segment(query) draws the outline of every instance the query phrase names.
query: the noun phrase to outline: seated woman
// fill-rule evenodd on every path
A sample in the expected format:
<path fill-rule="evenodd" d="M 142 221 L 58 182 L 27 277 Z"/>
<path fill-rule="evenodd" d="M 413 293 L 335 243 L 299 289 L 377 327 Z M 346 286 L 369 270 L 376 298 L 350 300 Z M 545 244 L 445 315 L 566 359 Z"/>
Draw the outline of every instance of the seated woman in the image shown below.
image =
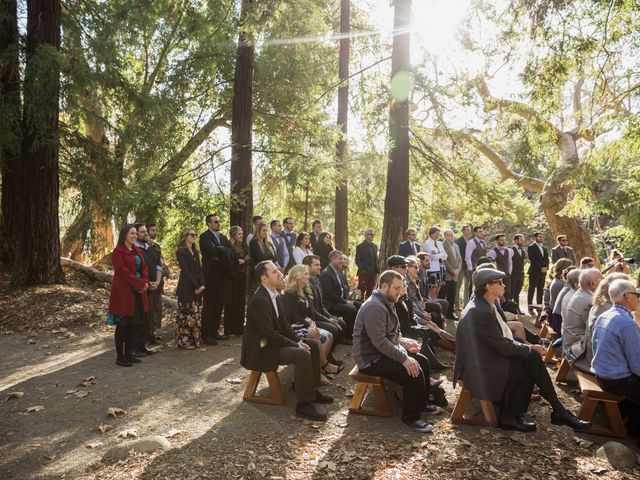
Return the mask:
<path fill-rule="evenodd" d="M 309 285 L 310 276 L 308 267 L 304 265 L 295 265 L 289 272 L 285 280 L 285 289 L 282 295 L 286 318 L 300 339 L 307 338 L 318 341 L 320 348 L 320 358 L 322 371 L 326 374 L 336 374 L 341 372 L 344 367 L 330 363 L 327 358 L 330 353 L 333 340 L 332 334 L 327 331 L 316 326 L 312 304 L 311 289 Z"/>
<path fill-rule="evenodd" d="M 311 244 L 310 235 L 306 232 L 300 232 L 296 238 L 296 245 L 293 251 L 293 255 L 296 265 L 301 265 L 302 261 L 305 256 L 313 254 L 313 249 L 312 251 Z"/>

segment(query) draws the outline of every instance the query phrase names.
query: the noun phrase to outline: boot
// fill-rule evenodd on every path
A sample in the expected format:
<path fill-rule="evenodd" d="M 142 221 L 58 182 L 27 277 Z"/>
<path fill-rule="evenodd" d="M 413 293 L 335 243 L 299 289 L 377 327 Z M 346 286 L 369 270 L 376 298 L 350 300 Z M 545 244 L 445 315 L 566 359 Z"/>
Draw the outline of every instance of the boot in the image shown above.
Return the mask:
<path fill-rule="evenodd" d="M 423 341 L 421 352 L 427 359 L 431 368 L 431 370 L 435 371 L 439 371 L 444 370 L 451 367 L 448 365 L 444 364 L 438 360 L 429 343 Z"/>

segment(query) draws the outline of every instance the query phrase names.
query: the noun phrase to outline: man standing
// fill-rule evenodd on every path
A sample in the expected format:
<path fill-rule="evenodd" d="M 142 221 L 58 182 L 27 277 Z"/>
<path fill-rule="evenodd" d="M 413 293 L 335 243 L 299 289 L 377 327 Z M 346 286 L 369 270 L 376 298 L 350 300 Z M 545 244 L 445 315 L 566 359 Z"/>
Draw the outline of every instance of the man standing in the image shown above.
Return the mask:
<path fill-rule="evenodd" d="M 282 238 L 284 239 L 285 243 L 288 253 L 289 259 L 288 263 L 286 267 L 287 271 L 295 265 L 295 260 L 293 256 L 293 250 L 295 247 L 297 236 L 297 234 L 293 231 L 294 227 L 294 219 L 290 217 L 283 218 L 284 229 L 281 234 Z"/>
<path fill-rule="evenodd" d="M 527 256 L 525 249 L 523 248 L 524 242 L 524 235 L 520 234 L 516 234 L 513 238 L 514 244 L 511 248 L 513 254 L 511 257 L 512 262 L 511 281 L 511 298 L 517 305 L 519 314 L 523 313 L 520 308 L 520 294 L 523 288 L 525 271 L 524 270 L 524 266 Z"/>
<path fill-rule="evenodd" d="M 440 297 L 446 299 L 449 305 L 445 315 L 446 318 L 458 320 L 454 313 L 454 304 L 456 300 L 456 290 L 460 273 L 462 268 L 462 260 L 461 253 L 457 244 L 454 240 L 454 231 L 449 229 L 444 231 L 444 237 L 443 248 L 448 257 L 444 260 L 445 272 L 444 279 L 446 284 L 440 293 Z"/>
<path fill-rule="evenodd" d="M 506 299 L 511 299 L 511 283 L 512 261 L 513 251 L 506 247 L 506 236 L 503 234 L 499 234 L 494 237 L 495 247 L 487 252 L 487 256 L 494 260 L 496 265 L 497 269 L 505 274 L 503 281 L 505 285 L 505 291 L 504 295 Z"/>
<path fill-rule="evenodd" d="M 149 299 L 151 304 L 151 308 L 154 312 L 154 336 L 151 342 L 152 344 L 157 345 L 160 339 L 159 330 L 161 329 L 164 285 L 164 278 L 168 277 L 169 271 L 166 263 L 163 257 L 160 244 L 156 242 L 157 234 L 158 230 L 156 225 L 152 223 L 146 225 L 148 233 L 148 244 L 155 249 L 160 260 L 161 268 L 161 274 L 159 274 L 159 278 L 160 282 L 158 287 L 154 292 L 150 292 Z"/>
<path fill-rule="evenodd" d="M 413 255 L 416 256 L 421 250 L 420 244 L 416 241 L 417 237 L 417 233 L 415 229 L 410 228 L 405 231 L 406 240 L 399 245 L 398 255 L 405 257 Z"/>
<path fill-rule="evenodd" d="M 284 316 L 284 305 L 278 291 L 284 288 L 284 279 L 281 271 L 270 261 L 262 261 L 255 267 L 255 274 L 261 285 L 252 297 L 247 308 L 247 319 L 244 331 L 240 363 L 245 369 L 265 372 L 277 370 L 278 365 L 294 364 L 294 387 L 297 399 L 296 415 L 311 420 L 324 421 L 328 416 L 324 413 L 317 410 L 313 403 L 329 404 L 333 402 L 333 398 L 321 393 L 316 389 L 320 386 L 320 369 L 319 346 L 314 340 L 299 340 Z"/>
<path fill-rule="evenodd" d="M 200 235 L 199 244 L 202 256 L 202 266 L 205 282 L 205 287 L 203 299 L 203 307 L 201 315 L 202 329 L 201 333 L 204 344 L 215 345 L 220 340 L 228 340 L 228 336 L 219 334 L 219 330 L 224 304 L 231 301 L 231 287 L 234 268 L 232 264 L 234 255 L 227 237 L 220 232 L 220 217 L 216 214 L 209 214 L 206 218 L 207 230 Z"/>
<path fill-rule="evenodd" d="M 540 232 L 535 232 L 533 236 L 534 242 L 527 248 L 527 252 L 530 263 L 528 273 L 529 279 L 528 296 L 528 305 L 533 305 L 534 293 L 536 294 L 536 304 L 540 305 L 543 301 L 543 296 L 546 273 L 548 269 L 549 261 L 549 256 L 548 249 L 543 245 L 544 239 L 544 234 Z M 534 314 L 530 309 L 529 313 L 532 315 Z"/>
<path fill-rule="evenodd" d="M 277 260 L 276 265 L 281 271 L 285 275 L 289 260 L 289 252 L 285 240 L 281 235 L 282 231 L 282 223 L 278 220 L 272 220 L 270 223 L 271 232 L 270 236 L 274 246 Z"/>
<path fill-rule="evenodd" d="M 463 258 L 461 270 L 458 279 L 456 287 L 454 307 L 454 311 L 460 311 L 462 310 L 460 302 L 460 291 L 463 290 L 463 297 L 465 304 L 469 296 L 469 287 L 468 283 L 469 281 L 467 273 L 467 268 L 465 264 L 464 256 L 466 255 L 466 250 L 467 244 L 471 236 L 471 227 L 468 225 L 463 225 L 461 229 L 462 234 L 455 242 L 458 246 L 460 254 Z"/>
<path fill-rule="evenodd" d="M 555 264 L 558 259 L 565 258 L 570 259 L 574 265 L 575 263 L 575 259 L 574 252 L 572 248 L 568 246 L 568 240 L 566 235 L 558 235 L 556 238 L 557 244 L 552 250 L 552 264 Z"/>
<path fill-rule="evenodd" d="M 570 356 L 575 360 L 583 353 L 582 340 L 585 334 L 588 319 L 592 304 L 593 294 L 603 279 L 603 276 L 599 269 L 592 269 L 583 270 L 579 277 L 579 288 L 573 295 L 568 303 L 566 316 L 562 318 L 562 325 L 561 329 L 564 351 L 571 350 Z"/>
<path fill-rule="evenodd" d="M 486 256 L 487 252 L 487 245 L 484 239 L 484 228 L 481 226 L 477 226 L 473 228 L 474 238 L 467 242 L 465 253 L 465 264 L 468 282 L 467 281 L 469 296 L 472 288 L 471 286 L 472 276 L 475 269 L 480 258 Z M 467 298 L 464 300 L 468 300 L 468 296 Z"/>
<path fill-rule="evenodd" d="M 317 219 L 312 222 L 312 229 L 310 235 L 310 239 L 312 247 L 315 250 L 317 244 L 319 239 L 320 234 L 323 232 L 323 225 L 321 221 Z"/>
<path fill-rule="evenodd" d="M 343 253 L 337 250 L 333 250 L 329 255 L 329 265 L 321 272 L 320 279 L 322 290 L 323 301 L 328 311 L 333 315 L 343 318 L 347 326 L 344 334 L 346 339 L 351 339 L 357 311 L 357 306 L 355 302 L 349 298 L 349 294 L 348 290 L 343 283 L 342 276 Z"/>
<path fill-rule="evenodd" d="M 426 358 L 419 353 L 419 342 L 401 336 L 400 324 L 394 305 L 403 293 L 404 287 L 404 280 L 402 275 L 395 271 L 387 270 L 380 277 L 379 287 L 362 306 L 358 313 L 354 330 L 353 357 L 360 371 L 365 374 L 384 377 L 403 387 L 403 401 L 402 420 L 406 425 L 420 432 L 431 432 L 434 426 L 420 418 L 423 411 L 436 413 L 440 409 L 428 403 L 430 385 L 429 376 L 429 364 Z"/>
<path fill-rule="evenodd" d="M 379 272 L 378 261 L 378 246 L 373 243 L 374 232 L 371 228 L 364 231 L 364 241 L 356 246 L 355 262 L 358 268 L 357 273 L 359 283 L 358 287 L 362 293 L 364 300 L 368 299 L 375 287 L 377 276 Z"/>

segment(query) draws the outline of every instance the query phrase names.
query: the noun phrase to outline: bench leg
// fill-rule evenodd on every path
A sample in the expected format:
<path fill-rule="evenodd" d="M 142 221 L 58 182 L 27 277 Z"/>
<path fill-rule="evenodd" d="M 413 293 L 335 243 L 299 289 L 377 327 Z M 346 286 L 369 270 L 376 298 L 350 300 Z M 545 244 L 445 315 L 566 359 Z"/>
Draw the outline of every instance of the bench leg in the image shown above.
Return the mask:
<path fill-rule="evenodd" d="M 256 393 L 262 373 L 258 371 L 252 371 L 248 379 L 244 394 L 243 395 L 243 400 L 248 402 L 259 403 L 274 405 L 282 405 L 284 402 L 284 396 L 277 372 L 266 372 L 266 375 L 271 393 L 271 395 L 263 397 L 261 396 L 257 396 Z"/>
<path fill-rule="evenodd" d="M 613 434 L 620 437 L 626 437 L 626 429 L 622 418 L 620 413 L 619 406 L 617 402 L 605 402 L 605 406 Z"/>
<path fill-rule="evenodd" d="M 486 421 L 487 425 L 494 427 L 497 426 L 497 420 L 494 407 L 492 401 L 483 400 L 479 400 L 483 411 L 485 421 Z"/>
<path fill-rule="evenodd" d="M 270 389 L 272 393 L 271 399 L 272 398 L 274 404 L 280 405 L 284 404 L 284 396 L 277 372 L 274 371 L 266 373 L 266 375 Z"/>
<path fill-rule="evenodd" d="M 571 369 L 571 367 L 569 363 L 566 359 L 563 358 L 560 364 L 557 372 L 555 378 L 555 383 L 565 382 L 568 375 Z"/>
<path fill-rule="evenodd" d="M 549 332 L 548 325 L 547 323 L 544 323 L 541 328 L 539 334 L 538 334 L 540 338 L 546 338 Z"/>
<path fill-rule="evenodd" d="M 385 389 L 383 385 L 370 385 L 375 399 L 375 407 L 362 407 L 369 385 L 365 383 L 358 383 L 348 409 L 350 413 L 391 417 L 391 411 Z"/>
<path fill-rule="evenodd" d="M 362 383 L 358 383 L 355 390 L 349 406 L 349 411 L 353 413 L 357 413 L 361 408 L 368 388 L 368 384 Z"/>
<path fill-rule="evenodd" d="M 579 411 L 577 417 L 582 420 L 590 421 L 593 415 L 598 402 L 595 400 L 585 397 L 582 403 Z"/>
<path fill-rule="evenodd" d="M 450 418 L 452 423 L 463 423 L 464 418 L 464 414 L 472 398 L 471 394 L 468 390 L 464 389 L 461 392 L 453 410 Z"/>
<path fill-rule="evenodd" d="M 247 384 L 244 392 L 243 399 L 245 401 L 250 401 L 250 399 L 254 397 L 262 374 L 262 372 L 256 371 L 252 371 L 247 381 Z"/>
<path fill-rule="evenodd" d="M 543 360 L 545 364 L 552 363 L 556 363 L 557 359 L 555 357 L 555 352 L 553 347 L 552 345 L 554 344 L 550 344 L 546 352 Z"/>

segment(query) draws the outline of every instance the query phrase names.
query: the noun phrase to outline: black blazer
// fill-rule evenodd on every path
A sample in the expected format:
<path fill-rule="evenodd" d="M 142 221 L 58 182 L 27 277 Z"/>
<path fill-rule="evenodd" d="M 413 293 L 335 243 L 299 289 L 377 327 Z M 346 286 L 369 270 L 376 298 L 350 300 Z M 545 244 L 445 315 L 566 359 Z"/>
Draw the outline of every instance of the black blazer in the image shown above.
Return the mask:
<path fill-rule="evenodd" d="M 278 310 L 279 314 L 277 315 L 268 291 L 261 285 L 250 299 L 248 304 L 242 344 L 240 364 L 246 369 L 267 372 L 277 370 L 279 362 L 279 349 L 287 347 L 298 347 L 298 337 L 285 319 L 285 308 L 281 298 L 277 297 Z"/>
<path fill-rule="evenodd" d="M 365 241 L 356 246 L 355 262 L 358 268 L 357 273 L 359 275 L 363 273 L 368 274 L 379 273 L 378 260 L 378 246 L 372 243 Z"/>
<path fill-rule="evenodd" d="M 276 262 L 276 255 L 271 253 L 269 250 L 263 250 L 258 242 L 258 238 L 253 237 L 249 243 L 249 254 L 251 258 L 251 262 L 252 268 L 262 261 L 270 260 L 271 261 Z"/>
<path fill-rule="evenodd" d="M 195 294 L 194 291 L 204 285 L 204 278 L 201 266 L 199 253 L 194 248 L 193 256 L 186 247 L 179 247 L 176 251 L 176 256 L 180 269 L 180 274 L 176 291 L 179 304 L 185 304 L 199 299 L 200 296 Z"/>
<path fill-rule="evenodd" d="M 454 388 L 458 379 L 462 379 L 474 398 L 481 400 L 499 401 L 503 395 L 510 367 L 509 357 L 526 357 L 530 351 L 529 346 L 507 339 L 502 333 L 499 321 L 489 303 L 483 297 L 477 298 L 473 297 L 465 309 L 456 329 L 456 356 L 453 381 Z"/>
<path fill-rule="evenodd" d="M 140 248 L 143 254 L 148 270 L 148 279 L 151 283 L 157 281 L 159 273 L 157 269 L 158 266 L 162 267 L 160 254 L 158 250 L 150 246 L 149 245 L 146 249 Z"/>
<path fill-rule="evenodd" d="M 202 257 L 202 268 L 206 285 L 205 296 L 212 299 L 215 303 L 228 303 L 231 299 L 231 288 L 235 267 L 236 257 L 227 238 L 221 233 L 219 242 L 211 231 L 208 229 L 200 235 L 199 244 Z"/>
<path fill-rule="evenodd" d="M 334 248 L 327 245 L 328 244 L 318 242 L 314 245 L 313 249 L 313 253 L 319 257 L 321 264 L 321 268 L 324 269 L 329 265 L 329 259 L 328 259 L 330 252 L 334 250 Z"/>
<path fill-rule="evenodd" d="M 413 243 L 409 240 L 406 240 L 399 245 L 398 251 L 398 255 L 404 256 L 405 257 L 409 256 L 414 255 L 414 254 L 411 248 L 411 243 Z M 421 247 L 419 243 L 417 242 L 413 242 L 415 248 L 416 254 L 421 251 Z"/>
<path fill-rule="evenodd" d="M 323 302 L 329 311 L 335 304 L 346 303 L 346 299 L 341 296 L 343 286 L 341 289 L 341 282 L 339 282 L 332 267 L 329 266 L 323 270 L 320 276 L 320 280 L 323 296 Z M 342 273 L 338 272 L 339 276 Z"/>
<path fill-rule="evenodd" d="M 315 321 L 318 320 L 313 309 L 311 300 L 307 297 L 308 305 L 301 299 L 300 299 L 296 291 L 288 291 L 281 295 L 285 309 L 285 316 L 290 325 L 299 324 L 304 324 L 305 328 L 309 326 L 309 323 L 304 319 L 309 318 Z"/>
<path fill-rule="evenodd" d="M 318 320 L 327 322 L 330 321 L 331 315 L 324 305 L 322 291 L 319 279 L 311 278 L 310 282 L 310 286 L 312 290 L 313 296 L 312 300 L 314 311 L 318 319 Z"/>
<path fill-rule="evenodd" d="M 543 245 L 543 255 L 540 251 L 537 244 L 533 243 L 527 247 L 527 252 L 530 264 L 529 263 L 528 275 L 534 277 L 543 276 L 547 273 L 541 271 L 541 268 L 548 268 L 549 264 L 549 253 L 547 248 Z"/>

